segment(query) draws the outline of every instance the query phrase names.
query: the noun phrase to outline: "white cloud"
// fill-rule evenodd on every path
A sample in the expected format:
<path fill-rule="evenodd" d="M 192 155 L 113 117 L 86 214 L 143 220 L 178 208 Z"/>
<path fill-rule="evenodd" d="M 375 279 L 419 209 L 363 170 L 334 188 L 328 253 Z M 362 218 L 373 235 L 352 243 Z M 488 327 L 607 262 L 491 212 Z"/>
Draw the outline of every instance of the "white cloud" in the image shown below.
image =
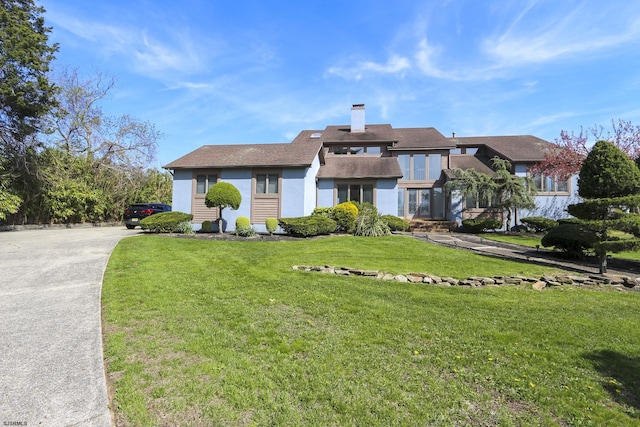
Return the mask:
<path fill-rule="evenodd" d="M 613 15 L 604 8 L 594 8 L 583 4 L 570 12 L 560 10 L 553 14 L 545 16 L 545 10 L 536 10 L 537 2 L 532 2 L 515 19 L 505 32 L 485 39 L 482 46 L 483 50 L 495 60 L 499 66 L 508 67 L 531 63 L 543 63 L 565 58 L 572 58 L 581 55 L 598 54 L 604 50 L 617 47 L 627 43 L 640 41 L 640 20 L 629 21 L 623 14 L 617 13 Z M 602 15 L 615 20 L 615 26 L 603 23 Z"/>
<path fill-rule="evenodd" d="M 396 74 L 404 78 L 404 72 L 412 67 L 409 58 L 394 54 L 389 57 L 386 63 L 383 64 L 371 61 L 361 61 L 352 67 L 332 67 L 327 70 L 327 74 L 332 74 L 346 79 L 355 80 L 360 80 L 367 74 Z"/>

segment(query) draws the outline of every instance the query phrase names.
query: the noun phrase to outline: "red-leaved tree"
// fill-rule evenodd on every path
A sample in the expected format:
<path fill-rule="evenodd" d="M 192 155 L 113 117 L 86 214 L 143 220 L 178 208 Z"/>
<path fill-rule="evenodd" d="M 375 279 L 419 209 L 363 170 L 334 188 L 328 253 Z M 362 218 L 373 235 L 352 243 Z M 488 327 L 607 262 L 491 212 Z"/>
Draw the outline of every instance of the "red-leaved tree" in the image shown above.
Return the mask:
<path fill-rule="evenodd" d="M 545 160 L 531 168 L 531 172 L 535 174 L 546 174 L 564 180 L 579 172 L 583 162 L 595 142 L 601 140 L 609 141 L 635 161 L 640 155 L 640 125 L 633 125 L 631 121 L 619 119 L 611 121 L 612 129 L 605 132 L 605 128 L 601 125 L 586 130 L 581 127 L 579 133 L 569 132 L 565 130 L 561 131 L 560 137 L 555 140 L 555 148 L 545 155 Z"/>

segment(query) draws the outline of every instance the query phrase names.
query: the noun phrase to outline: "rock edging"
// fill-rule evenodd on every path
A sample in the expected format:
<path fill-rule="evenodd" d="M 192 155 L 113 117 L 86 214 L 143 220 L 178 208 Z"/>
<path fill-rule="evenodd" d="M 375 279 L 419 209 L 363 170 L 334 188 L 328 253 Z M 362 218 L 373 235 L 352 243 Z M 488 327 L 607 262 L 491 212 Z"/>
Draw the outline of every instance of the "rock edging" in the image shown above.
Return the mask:
<path fill-rule="evenodd" d="M 489 277 L 481 277 L 473 276 L 466 279 L 457 279 L 449 277 L 442 277 L 430 274 L 420 273 L 412 273 L 396 275 L 375 270 L 366 270 L 347 267 L 317 266 L 300 266 L 295 265 L 291 268 L 296 271 L 315 272 L 345 276 L 362 276 L 384 281 L 393 281 L 407 283 L 417 283 L 450 286 L 480 287 L 487 286 L 529 286 L 535 290 L 541 291 L 546 288 L 561 286 L 570 286 L 595 288 L 607 286 L 620 291 L 635 291 L 640 292 L 640 278 L 635 278 L 628 276 L 611 275 L 607 274 L 583 276 L 571 275 L 545 275 L 541 277 L 509 276 L 496 275 Z"/>

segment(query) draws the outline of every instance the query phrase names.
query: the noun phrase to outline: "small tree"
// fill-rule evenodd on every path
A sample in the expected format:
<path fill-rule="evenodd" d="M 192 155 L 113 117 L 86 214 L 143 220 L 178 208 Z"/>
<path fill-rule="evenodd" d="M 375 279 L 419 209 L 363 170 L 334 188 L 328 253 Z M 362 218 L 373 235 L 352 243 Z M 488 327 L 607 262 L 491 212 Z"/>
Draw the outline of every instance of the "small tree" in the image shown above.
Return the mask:
<path fill-rule="evenodd" d="M 638 249 L 640 245 L 640 216 L 636 213 L 640 204 L 640 170 L 628 156 L 613 144 L 606 141 L 598 141 L 586 158 L 580 171 L 579 180 L 579 195 L 584 198 L 584 202 L 568 205 L 568 213 L 580 219 L 580 224 L 589 228 L 596 234 L 597 240 L 592 246 L 598 257 L 600 273 L 605 273 L 607 269 L 607 253 Z M 634 235 L 635 239 L 621 239 L 610 236 L 609 230 L 620 230 Z"/>
<path fill-rule="evenodd" d="M 223 224 L 222 217 L 222 210 L 227 207 L 236 210 L 239 208 L 242 198 L 238 189 L 232 184 L 225 182 L 218 182 L 209 189 L 205 198 L 205 205 L 210 208 L 216 207 L 220 209 L 219 216 L 216 220 L 218 224 L 218 233 L 222 233 Z"/>

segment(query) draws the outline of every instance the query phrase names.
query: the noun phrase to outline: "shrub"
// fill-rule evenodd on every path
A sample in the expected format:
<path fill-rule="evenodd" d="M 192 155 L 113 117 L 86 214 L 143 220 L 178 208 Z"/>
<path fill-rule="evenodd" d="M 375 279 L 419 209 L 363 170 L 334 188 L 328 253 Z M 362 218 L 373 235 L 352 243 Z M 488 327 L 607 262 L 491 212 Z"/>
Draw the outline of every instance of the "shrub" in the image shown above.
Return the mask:
<path fill-rule="evenodd" d="M 334 219 L 334 208 L 332 207 L 318 207 L 316 208 L 315 208 L 312 214 L 313 215 L 323 216 L 324 217 Z"/>
<path fill-rule="evenodd" d="M 386 222 L 372 204 L 367 203 L 361 205 L 354 227 L 354 235 L 370 237 L 376 237 L 390 234 L 390 229 Z"/>
<path fill-rule="evenodd" d="M 355 225 L 356 218 L 358 214 L 358 208 L 355 203 L 351 201 L 347 201 L 339 204 L 334 208 L 334 212 L 333 219 L 336 221 L 337 225 L 336 231 L 348 233 L 352 233 Z"/>
<path fill-rule="evenodd" d="M 288 218 L 279 218 L 279 224 L 285 233 L 295 236 L 302 237 L 307 237 L 331 233 L 336 230 L 336 222 L 335 220 L 318 215 L 311 215 L 311 216 Z"/>
<path fill-rule="evenodd" d="M 521 219 L 521 222 L 536 232 L 546 232 L 558 226 L 558 221 L 542 217 L 527 217 Z"/>
<path fill-rule="evenodd" d="M 489 230 L 494 230 L 499 228 L 502 226 L 502 222 L 500 220 L 492 218 L 476 218 L 474 219 L 467 219 L 462 221 L 462 231 L 472 233 L 478 233 Z"/>
<path fill-rule="evenodd" d="M 410 225 L 406 219 L 391 215 L 383 215 L 382 218 L 387 224 L 391 231 L 409 231 Z"/>
<path fill-rule="evenodd" d="M 191 221 L 183 221 L 178 224 L 176 228 L 176 233 L 185 234 L 195 234 L 195 233 L 190 222 Z"/>
<path fill-rule="evenodd" d="M 204 232 L 209 233 L 213 232 L 213 222 L 211 221 L 204 221 L 202 224 L 201 228 L 201 232 Z"/>
<path fill-rule="evenodd" d="M 158 233 L 165 233 L 178 232 L 181 223 L 192 221 L 193 215 L 176 211 L 171 212 L 164 212 L 155 214 L 147 217 L 141 220 L 140 225 L 143 230 Z"/>
<path fill-rule="evenodd" d="M 592 230 L 587 227 L 576 224 L 561 224 L 551 230 L 542 238 L 541 242 L 544 247 L 554 247 L 563 251 L 572 257 L 577 258 L 583 258 L 587 250 L 593 248 L 593 246 L 598 240 L 597 234 Z"/>
<path fill-rule="evenodd" d="M 277 230 L 278 226 L 278 222 L 276 218 L 268 218 L 265 220 L 265 224 L 267 231 L 271 234 L 272 234 Z"/>
<path fill-rule="evenodd" d="M 248 217 L 244 216 L 240 216 L 236 219 L 235 228 L 235 234 L 239 236 L 246 237 L 250 237 L 255 235 L 256 233 L 252 226 Z"/>

